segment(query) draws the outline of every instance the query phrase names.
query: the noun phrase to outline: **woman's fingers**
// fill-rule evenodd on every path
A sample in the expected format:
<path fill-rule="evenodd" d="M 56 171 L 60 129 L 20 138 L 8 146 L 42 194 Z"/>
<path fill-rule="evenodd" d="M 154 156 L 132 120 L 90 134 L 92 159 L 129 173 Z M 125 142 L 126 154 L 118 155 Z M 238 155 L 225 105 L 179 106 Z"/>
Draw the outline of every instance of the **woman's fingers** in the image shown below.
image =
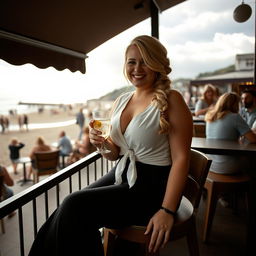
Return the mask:
<path fill-rule="evenodd" d="M 101 136 L 99 135 L 103 134 L 99 131 L 93 128 L 93 121 L 92 119 L 89 123 L 90 130 L 89 131 L 89 137 L 90 141 L 94 146 L 98 147 L 104 142 L 104 138 Z"/>
<path fill-rule="evenodd" d="M 166 242 L 164 241 L 168 241 L 167 242 L 169 241 L 165 239 L 167 239 L 166 234 L 167 231 L 163 230 L 153 230 L 152 235 L 151 233 L 151 238 L 149 246 L 149 252 L 155 252 L 161 247 L 163 247 Z"/>

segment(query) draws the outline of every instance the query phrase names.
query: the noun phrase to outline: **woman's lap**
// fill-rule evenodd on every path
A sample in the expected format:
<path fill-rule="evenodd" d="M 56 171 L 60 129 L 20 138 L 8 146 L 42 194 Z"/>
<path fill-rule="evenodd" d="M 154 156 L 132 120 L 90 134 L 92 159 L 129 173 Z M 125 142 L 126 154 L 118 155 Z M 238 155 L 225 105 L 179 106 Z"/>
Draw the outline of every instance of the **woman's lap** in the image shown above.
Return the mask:
<path fill-rule="evenodd" d="M 67 196 L 59 207 L 43 227 L 39 235 L 42 242 L 38 242 L 33 246 L 39 248 L 43 245 L 47 245 L 51 250 L 55 250 L 63 253 L 67 251 L 66 245 L 73 244 L 82 250 L 83 246 L 87 246 L 92 249 L 96 247 L 95 243 L 100 243 L 100 237 L 98 231 L 99 228 L 104 227 L 116 228 L 134 224 L 145 225 L 158 207 L 159 203 L 161 204 L 162 192 L 155 195 L 155 191 L 160 189 L 149 184 L 145 186 L 143 184 L 144 179 L 146 184 L 150 180 L 154 181 L 154 177 L 142 177 L 138 179 L 138 184 L 130 189 L 125 179 L 125 173 L 123 178 L 124 182 L 120 185 L 114 185 L 115 177 L 115 169 L 106 174 L 106 175 L 82 190 L 73 193 Z M 87 245 L 83 244 L 83 241 L 87 241 Z M 148 176 L 147 169 L 144 175 Z"/>

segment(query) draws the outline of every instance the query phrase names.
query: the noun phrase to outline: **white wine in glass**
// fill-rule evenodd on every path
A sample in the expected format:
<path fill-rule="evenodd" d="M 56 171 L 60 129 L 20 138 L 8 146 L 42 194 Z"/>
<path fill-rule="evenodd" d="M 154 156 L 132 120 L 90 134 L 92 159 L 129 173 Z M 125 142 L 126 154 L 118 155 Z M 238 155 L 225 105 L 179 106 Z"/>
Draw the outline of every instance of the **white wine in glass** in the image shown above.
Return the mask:
<path fill-rule="evenodd" d="M 99 131 L 102 133 L 101 136 L 104 137 L 105 140 L 109 137 L 110 133 L 111 124 L 110 123 L 110 119 L 105 111 L 98 110 L 93 112 L 93 127 L 94 129 Z M 110 150 L 105 147 L 104 142 L 103 143 L 99 149 L 98 147 L 98 152 L 101 153 L 110 153 Z"/>

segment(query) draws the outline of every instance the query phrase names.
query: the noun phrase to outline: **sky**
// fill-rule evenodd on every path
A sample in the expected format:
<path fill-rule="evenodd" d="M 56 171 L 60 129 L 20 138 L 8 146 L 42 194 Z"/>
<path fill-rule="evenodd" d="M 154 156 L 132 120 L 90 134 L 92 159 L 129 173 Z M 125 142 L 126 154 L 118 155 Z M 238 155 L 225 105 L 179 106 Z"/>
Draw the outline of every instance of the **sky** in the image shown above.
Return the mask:
<path fill-rule="evenodd" d="M 194 79 L 199 73 L 208 72 L 234 64 L 236 54 L 249 53 L 254 53 L 254 0 L 245 0 L 244 2 L 252 7 L 253 13 L 249 20 L 243 23 L 237 23 L 233 18 L 233 12 L 236 7 L 241 4 L 242 0 L 189 0 L 159 14 L 159 39 L 167 49 L 172 68 L 171 79 L 184 78 Z M 30 64 L 15 66 L 0 60 L 0 99 L 15 97 L 20 101 L 36 102 L 40 101 L 47 102 L 64 103 L 85 102 L 89 99 L 97 98 L 111 91 L 127 85 L 127 81 L 123 75 L 124 51 L 131 40 L 136 36 L 143 34 L 151 34 L 150 19 L 147 19 L 103 44 L 87 54 L 86 65 L 86 75 L 79 72 L 72 73 L 68 70 L 58 71 L 51 67 L 46 69 L 40 69 Z"/>

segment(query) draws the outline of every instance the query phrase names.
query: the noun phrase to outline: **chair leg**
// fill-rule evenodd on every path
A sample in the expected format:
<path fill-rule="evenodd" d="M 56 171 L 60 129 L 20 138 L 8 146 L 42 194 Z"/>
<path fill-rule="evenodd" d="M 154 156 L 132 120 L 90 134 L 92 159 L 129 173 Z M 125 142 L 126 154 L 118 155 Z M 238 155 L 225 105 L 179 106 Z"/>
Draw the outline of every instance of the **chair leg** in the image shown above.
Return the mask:
<path fill-rule="evenodd" d="M 199 248 L 197 236 L 196 226 L 195 215 L 193 218 L 193 222 L 191 226 L 187 235 L 187 240 L 189 251 L 189 255 L 192 256 L 198 256 L 200 255 L 199 250 Z"/>
<path fill-rule="evenodd" d="M 207 242 L 212 225 L 213 220 L 216 208 L 218 197 L 218 195 L 215 190 L 215 186 L 214 182 L 206 181 L 205 186 L 205 187 L 207 190 L 206 210 L 205 219 L 203 230 L 203 242 Z"/>
<path fill-rule="evenodd" d="M 5 228 L 4 219 L 0 219 L 1 227 L 2 232 L 4 235 L 5 231 Z"/>
<path fill-rule="evenodd" d="M 104 228 L 104 255 L 107 256 L 112 256 L 114 251 L 115 237 L 115 235 L 111 233 L 108 229 Z"/>

